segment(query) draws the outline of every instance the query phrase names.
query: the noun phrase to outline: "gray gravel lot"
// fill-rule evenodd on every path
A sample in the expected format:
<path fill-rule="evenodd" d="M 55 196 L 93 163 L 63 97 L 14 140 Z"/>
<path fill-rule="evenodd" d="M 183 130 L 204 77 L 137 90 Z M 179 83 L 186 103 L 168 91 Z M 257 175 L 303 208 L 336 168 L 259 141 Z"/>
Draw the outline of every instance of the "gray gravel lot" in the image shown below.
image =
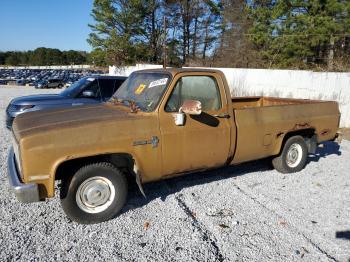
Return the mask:
<path fill-rule="evenodd" d="M 350 257 L 350 141 L 343 141 L 340 147 L 334 143 L 326 143 L 324 147 L 319 148 L 316 156 L 311 158 L 306 168 L 301 173 L 284 175 L 272 170 L 267 160 L 263 160 L 209 172 L 199 173 L 146 185 L 145 191 L 149 198 L 144 199 L 135 187 L 131 189 L 128 202 L 121 215 L 113 220 L 95 225 L 80 225 L 72 222 L 63 214 L 58 197 L 40 203 L 28 204 L 20 204 L 8 189 L 6 165 L 7 152 L 10 145 L 10 132 L 6 130 L 4 112 L 9 101 L 13 98 L 21 95 L 46 92 L 54 93 L 60 90 L 37 90 L 28 87 L 14 88 L 0 87 L 0 140 L 0 261 L 13 260 L 30 261 L 65 261 L 69 260 L 90 261 L 268 261 L 348 261 Z"/>

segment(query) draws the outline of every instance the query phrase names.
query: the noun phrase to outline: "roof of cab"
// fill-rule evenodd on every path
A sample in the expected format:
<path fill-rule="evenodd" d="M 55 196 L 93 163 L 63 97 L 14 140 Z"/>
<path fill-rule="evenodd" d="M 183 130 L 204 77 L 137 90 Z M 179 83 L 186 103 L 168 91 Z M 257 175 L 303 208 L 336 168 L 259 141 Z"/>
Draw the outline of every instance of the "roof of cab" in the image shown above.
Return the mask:
<path fill-rule="evenodd" d="M 174 76 L 179 73 L 188 72 L 206 72 L 217 73 L 221 73 L 221 71 L 219 70 L 207 68 L 208 69 L 202 68 L 156 68 L 154 69 L 147 69 L 136 71 L 137 72 L 150 72 L 165 73 L 163 72 L 169 73 Z"/>
<path fill-rule="evenodd" d="M 99 79 L 118 79 L 123 80 L 124 78 L 124 80 L 128 78 L 125 76 L 121 76 L 105 75 L 88 75 L 84 77 L 86 78 L 90 78 L 88 77 Z"/>

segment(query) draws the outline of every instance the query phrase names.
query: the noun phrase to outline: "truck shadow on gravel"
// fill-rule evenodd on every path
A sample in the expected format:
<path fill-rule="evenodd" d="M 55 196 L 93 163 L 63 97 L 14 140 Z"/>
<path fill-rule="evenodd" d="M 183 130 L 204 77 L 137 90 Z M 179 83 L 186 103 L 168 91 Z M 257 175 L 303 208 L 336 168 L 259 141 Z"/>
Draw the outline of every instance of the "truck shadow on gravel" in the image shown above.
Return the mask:
<path fill-rule="evenodd" d="M 317 162 L 322 158 L 324 158 L 330 155 L 336 155 L 341 156 L 340 146 L 339 144 L 332 141 L 326 141 L 319 146 L 317 147 L 316 154 L 312 155 L 309 155 L 308 159 L 307 164 L 311 162 Z"/>
<path fill-rule="evenodd" d="M 240 165 L 225 167 L 213 170 L 193 173 L 156 182 L 152 182 L 144 185 L 143 187 L 147 198 L 144 198 L 137 187 L 136 183 L 131 182 L 130 185 L 128 201 L 126 205 L 118 216 L 130 210 L 138 208 L 146 205 L 155 199 L 159 198 L 163 201 L 165 201 L 167 197 L 181 191 L 182 189 L 200 185 L 207 184 L 241 176 L 256 172 L 261 172 L 273 170 L 270 157 L 266 159 L 258 160 L 241 164 Z M 308 164 L 312 161 L 317 161 L 330 155 L 336 155 L 340 156 L 341 154 L 339 145 L 333 142 L 326 142 L 322 147 L 318 147 L 315 155 L 308 157 Z"/>
<path fill-rule="evenodd" d="M 223 180 L 240 176 L 253 172 L 261 172 L 271 170 L 273 169 L 270 163 L 266 158 L 262 160 L 260 160 L 242 164 L 235 166 L 226 167 L 200 172 L 191 173 L 181 176 L 155 182 L 148 183 L 142 186 L 147 197 L 145 199 L 137 187 L 136 183 L 129 183 L 129 194 L 127 204 L 117 216 L 134 209 L 144 206 L 155 199 L 159 198 L 163 201 L 165 201 L 167 197 L 181 191 L 182 189 Z"/>
<path fill-rule="evenodd" d="M 348 240 L 350 241 L 350 230 L 346 231 L 337 231 L 336 234 L 336 238 Z"/>

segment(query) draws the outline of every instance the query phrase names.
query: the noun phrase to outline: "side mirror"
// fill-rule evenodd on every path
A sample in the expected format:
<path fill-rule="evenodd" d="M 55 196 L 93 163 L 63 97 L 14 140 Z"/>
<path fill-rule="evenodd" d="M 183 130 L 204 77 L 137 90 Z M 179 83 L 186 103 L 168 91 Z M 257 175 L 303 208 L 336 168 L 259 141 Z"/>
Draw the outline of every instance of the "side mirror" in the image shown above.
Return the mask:
<path fill-rule="evenodd" d="M 202 113 L 202 109 L 201 102 L 196 100 L 185 100 L 181 107 L 180 108 L 178 113 L 174 113 L 173 115 L 175 122 L 176 125 L 179 126 L 183 126 L 185 123 L 185 114 L 195 115 L 199 115 Z"/>
<path fill-rule="evenodd" d="M 184 112 L 185 114 L 196 115 L 200 115 L 202 112 L 202 106 L 200 101 L 196 100 L 185 100 L 180 108 L 180 111 Z"/>
<path fill-rule="evenodd" d="M 95 95 L 93 91 L 87 90 L 85 91 L 83 91 L 82 95 L 84 96 L 82 97 L 90 98 L 95 97 Z"/>

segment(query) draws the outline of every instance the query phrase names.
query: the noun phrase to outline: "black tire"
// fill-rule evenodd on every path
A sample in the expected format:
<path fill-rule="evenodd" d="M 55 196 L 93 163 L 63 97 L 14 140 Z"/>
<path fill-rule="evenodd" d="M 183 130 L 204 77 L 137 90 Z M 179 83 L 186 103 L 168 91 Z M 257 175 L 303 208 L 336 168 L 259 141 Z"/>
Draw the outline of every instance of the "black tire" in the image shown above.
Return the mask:
<path fill-rule="evenodd" d="M 128 189 L 127 180 L 124 174 L 111 164 L 104 162 L 86 165 L 82 167 L 75 173 L 71 179 L 62 180 L 60 195 L 62 208 L 68 217 L 74 221 L 84 224 L 91 224 L 106 221 L 116 216 L 125 204 L 127 197 Z M 91 192 L 90 195 L 93 194 L 92 198 L 97 195 L 102 199 L 105 195 L 109 196 L 105 204 L 99 206 L 93 207 L 83 204 L 89 202 L 86 194 L 82 194 L 82 192 Z M 100 186 L 94 187 L 92 185 L 102 185 L 102 191 Z M 110 192 L 105 194 L 101 192 Z M 78 197 L 83 195 L 87 197 Z M 90 191 L 86 189 L 88 189 L 90 185 Z M 96 190 L 94 192 L 91 188 Z M 110 193 L 114 191 L 114 194 Z"/>
<path fill-rule="evenodd" d="M 60 84 L 59 83 L 58 88 L 62 88 L 63 86 L 64 85 Z"/>
<path fill-rule="evenodd" d="M 302 136 L 293 136 L 288 139 L 285 143 L 282 152 L 276 157 L 272 161 L 273 167 L 278 171 L 282 173 L 293 173 L 301 171 L 305 167 L 307 159 L 308 154 L 308 150 L 305 141 Z M 296 160 L 294 158 L 296 154 Z"/>

